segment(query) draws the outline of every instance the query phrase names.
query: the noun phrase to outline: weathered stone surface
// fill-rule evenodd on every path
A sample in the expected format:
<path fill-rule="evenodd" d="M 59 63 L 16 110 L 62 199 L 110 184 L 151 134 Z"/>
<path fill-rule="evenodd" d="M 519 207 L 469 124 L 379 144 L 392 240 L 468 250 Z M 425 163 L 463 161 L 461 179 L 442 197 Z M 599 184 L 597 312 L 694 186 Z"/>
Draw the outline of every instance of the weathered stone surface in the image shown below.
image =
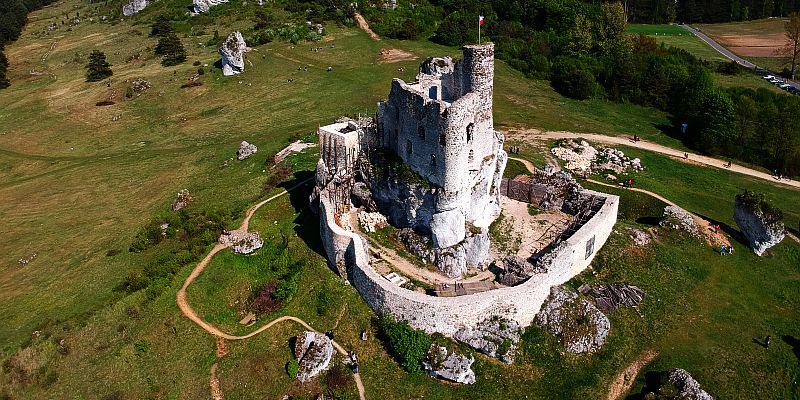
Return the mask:
<path fill-rule="evenodd" d="M 150 82 L 140 78 L 136 78 L 138 79 L 133 80 L 131 84 L 134 91 L 137 96 L 144 92 L 146 90 L 150 88 L 151 88 L 151 86 Z"/>
<path fill-rule="evenodd" d="M 466 234 L 465 227 L 465 217 L 458 209 L 444 212 L 437 213 L 432 216 L 430 227 L 431 227 L 432 237 L 434 247 L 440 248 L 449 247 L 459 243 L 464 239 Z"/>
<path fill-rule="evenodd" d="M 358 220 L 359 224 L 365 232 L 371 233 L 376 231 L 388 225 L 386 217 L 379 213 L 375 212 L 367 212 L 362 210 L 358 214 Z"/>
<path fill-rule="evenodd" d="M 699 236 L 699 230 L 695 221 L 692 215 L 683 209 L 676 206 L 668 205 L 670 206 L 665 207 L 663 214 L 664 217 L 660 223 L 661 226 L 684 231 L 694 236 Z"/>
<path fill-rule="evenodd" d="M 458 354 L 453 351 L 449 351 L 446 347 L 433 343 L 429 349 L 427 357 L 423 362 L 423 366 L 428 373 L 432 376 L 463 384 L 471 384 L 475 383 L 475 374 L 471 367 L 474 361 L 474 357 L 466 355 Z"/>
<path fill-rule="evenodd" d="M 508 364 L 513 363 L 521 333 L 520 325 L 515 321 L 506 319 L 498 316 L 485 318 L 486 319 L 474 326 L 469 326 L 462 328 L 455 333 L 453 337 L 458 340 L 489 356 L 494 357 Z"/>
<path fill-rule="evenodd" d="M 649 393 L 643 398 L 655 400 L 673 400 L 677 399 L 684 400 L 713 400 L 712 396 L 701 388 L 698 382 L 686 371 L 682 369 L 677 368 L 671 370 L 662 376 L 659 389 L 657 393 Z"/>
<path fill-rule="evenodd" d="M 371 193 L 366 183 L 362 182 L 358 182 L 353 185 L 351 192 L 351 194 L 354 200 L 354 205 L 363 207 L 366 211 L 370 212 L 374 212 L 377 208 L 375 203 L 372 199 Z"/>
<path fill-rule="evenodd" d="M 244 39 L 239 31 L 234 31 L 228 36 L 219 49 L 219 53 L 221 57 L 222 70 L 224 76 L 229 76 L 241 73 L 243 72 L 245 67 L 244 56 L 248 49 Z"/>
<path fill-rule="evenodd" d="M 192 201 L 192 197 L 187 189 L 183 189 L 179 191 L 172 205 L 172 211 L 178 211 L 182 209 L 188 205 Z"/>
<path fill-rule="evenodd" d="M 636 158 L 632 159 L 626 157 L 622 151 L 612 148 L 602 148 L 598 150 L 585 141 L 578 143 L 570 139 L 562 141 L 559 146 L 551 149 L 553 155 L 566 162 L 565 168 L 571 171 L 582 173 L 587 172 L 611 171 L 617 174 L 621 174 L 631 170 L 638 171 L 643 169 L 640 159 Z"/>
<path fill-rule="evenodd" d="M 525 281 L 534 274 L 539 273 L 546 273 L 547 269 L 540 266 L 534 266 L 526 260 L 513 254 L 512 256 L 506 256 L 503 260 L 504 271 L 499 277 L 498 282 L 507 286 L 514 286 Z"/>
<path fill-rule="evenodd" d="M 594 298 L 598 308 L 604 311 L 614 310 L 620 307 L 637 307 L 644 300 L 646 296 L 643 290 L 636 286 L 621 284 L 613 285 L 600 285 L 590 290 Z"/>
<path fill-rule="evenodd" d="M 192 10 L 194 14 L 197 14 L 207 12 L 209 8 L 220 4 L 226 3 L 230 0 L 193 0 Z"/>
<path fill-rule="evenodd" d="M 239 150 L 237 152 L 237 159 L 241 161 L 249 157 L 257 152 L 257 147 L 253 144 L 248 143 L 247 141 L 241 142 Z"/>
<path fill-rule="evenodd" d="M 228 244 L 234 252 L 241 254 L 249 254 L 262 247 L 263 245 L 263 241 L 258 232 L 226 231 L 225 230 L 218 240 L 220 244 Z"/>
<path fill-rule="evenodd" d="M 436 76 L 441 76 L 453 73 L 455 65 L 452 58 L 448 56 L 443 57 L 434 57 L 430 58 L 420 65 L 419 70 L 421 74 Z"/>
<path fill-rule="evenodd" d="M 604 344 L 610 328 L 610 320 L 593 305 L 586 300 L 579 298 L 577 294 L 561 286 L 553 286 L 548 297 L 536 317 L 534 322 L 551 334 L 558 337 L 566 352 L 577 353 L 594 352 L 600 349 Z"/>
<path fill-rule="evenodd" d="M 647 245 L 651 243 L 651 239 L 648 233 L 640 229 L 631 229 L 630 236 L 636 246 L 642 247 Z"/>
<path fill-rule="evenodd" d="M 736 196 L 736 201 L 734 209 L 734 219 L 739 227 L 741 232 L 749 242 L 749 245 L 757 255 L 761 256 L 766 250 L 782 241 L 785 236 L 785 226 L 778 216 L 773 216 L 767 215 L 758 204 L 750 204 L 742 194 Z"/>
<path fill-rule="evenodd" d="M 302 382 L 307 382 L 317 375 L 321 372 L 328 369 L 334 353 L 334 348 L 331 340 L 325 335 L 318 333 L 309 331 L 305 331 L 297 336 L 294 350 L 295 356 L 298 361 L 300 367 L 298 372 L 297 379 Z"/>
<path fill-rule="evenodd" d="M 122 12 L 124 16 L 131 16 L 143 10 L 148 4 L 148 0 L 129 0 L 127 4 L 123 5 Z"/>

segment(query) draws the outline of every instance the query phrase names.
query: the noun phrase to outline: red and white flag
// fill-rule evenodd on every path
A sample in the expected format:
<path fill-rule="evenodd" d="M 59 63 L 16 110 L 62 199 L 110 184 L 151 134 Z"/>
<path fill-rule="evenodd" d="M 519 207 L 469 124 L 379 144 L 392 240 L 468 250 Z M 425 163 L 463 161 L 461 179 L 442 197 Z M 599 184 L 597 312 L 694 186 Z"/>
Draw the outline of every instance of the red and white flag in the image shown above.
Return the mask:
<path fill-rule="evenodd" d="M 483 25 L 484 23 L 484 16 L 480 15 L 479 18 L 479 25 Z"/>

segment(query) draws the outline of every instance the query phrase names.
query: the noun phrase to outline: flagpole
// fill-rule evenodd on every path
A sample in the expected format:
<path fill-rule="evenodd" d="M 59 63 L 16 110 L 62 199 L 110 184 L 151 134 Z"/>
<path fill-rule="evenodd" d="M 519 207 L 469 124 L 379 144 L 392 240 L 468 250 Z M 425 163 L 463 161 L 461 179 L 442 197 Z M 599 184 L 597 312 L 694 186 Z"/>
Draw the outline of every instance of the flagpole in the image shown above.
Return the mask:
<path fill-rule="evenodd" d="M 479 21 L 478 25 L 479 23 L 478 38 L 478 45 L 480 45 L 481 39 L 480 41 L 481 31 L 481 23 L 480 18 L 479 16 Z"/>

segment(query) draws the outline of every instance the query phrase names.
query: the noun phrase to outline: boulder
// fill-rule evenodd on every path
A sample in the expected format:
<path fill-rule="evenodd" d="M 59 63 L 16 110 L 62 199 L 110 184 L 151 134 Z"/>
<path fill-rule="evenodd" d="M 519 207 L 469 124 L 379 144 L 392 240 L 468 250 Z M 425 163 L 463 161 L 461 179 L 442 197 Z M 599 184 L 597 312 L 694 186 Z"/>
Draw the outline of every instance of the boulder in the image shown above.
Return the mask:
<path fill-rule="evenodd" d="M 645 399 L 662 400 L 671 400 L 675 399 L 686 400 L 713 400 L 713 397 L 701 388 L 698 382 L 686 371 L 682 369 L 676 368 L 662 374 L 655 392 L 649 392 L 644 397 Z"/>
<path fill-rule="evenodd" d="M 210 9 L 208 8 L 224 3 L 226 3 L 230 0 L 193 0 L 192 9 L 193 14 L 198 14 L 206 12 Z"/>
<path fill-rule="evenodd" d="M 228 36 L 219 49 L 219 53 L 221 57 L 221 62 L 223 74 L 225 76 L 231 76 L 243 72 L 245 67 L 244 56 L 248 49 L 244 39 L 239 31 L 234 31 Z"/>
<path fill-rule="evenodd" d="M 256 146 L 245 141 L 242 141 L 239 149 L 237 152 L 237 159 L 241 161 L 249 157 L 253 154 L 257 152 L 257 148 Z"/>
<path fill-rule="evenodd" d="M 305 331 L 297 336 L 294 350 L 295 356 L 299 364 L 299 369 L 297 379 L 304 383 L 309 381 L 323 371 L 329 368 L 334 352 L 334 348 L 331 340 L 326 336 L 322 334 L 310 331 Z"/>
<path fill-rule="evenodd" d="M 503 261 L 504 270 L 499 277 L 498 282 L 507 286 L 514 286 L 523 282 L 536 273 L 546 273 L 548 268 L 533 265 L 526 260 L 520 257 L 511 255 L 513 256 L 506 256 Z"/>
<path fill-rule="evenodd" d="M 562 286 L 553 286 L 539 313 L 535 317 L 534 323 L 549 333 L 558 337 L 563 348 L 569 353 L 578 353 L 595 352 L 603 346 L 610 329 L 610 322 L 607 317 L 588 301 L 581 298 L 575 293 Z"/>
<path fill-rule="evenodd" d="M 749 245 L 757 255 L 761 256 L 766 250 L 782 241 L 785 236 L 785 228 L 782 218 L 782 213 L 778 210 L 768 205 L 761 196 L 748 192 L 736 196 L 734 211 L 734 219 L 739 227 L 741 232 L 749 242 Z"/>
<path fill-rule="evenodd" d="M 423 362 L 423 367 L 429 375 L 454 382 L 464 384 L 471 384 L 475 383 L 475 374 L 471 367 L 475 357 L 459 354 L 454 351 L 449 351 L 446 347 L 433 343 L 430 348 L 426 358 Z"/>
<path fill-rule="evenodd" d="M 187 189 L 183 189 L 179 191 L 172 205 L 172 211 L 178 211 L 182 209 L 188 205 L 192 201 L 192 197 Z"/>
<path fill-rule="evenodd" d="M 465 215 L 459 210 L 451 210 L 432 215 L 430 226 L 432 233 L 432 238 L 434 247 L 441 248 L 450 247 L 464 240 L 466 232 L 465 225 Z"/>
<path fill-rule="evenodd" d="M 242 254 L 249 254 L 262 247 L 263 245 L 263 241 L 259 233 L 255 232 L 231 231 L 224 231 L 218 241 L 221 244 L 229 245 L 235 253 Z"/>
<path fill-rule="evenodd" d="M 388 222 L 385 216 L 379 213 L 375 212 L 367 212 L 362 210 L 358 214 L 358 220 L 359 224 L 365 232 L 370 233 L 376 232 L 378 228 L 379 229 L 384 227 L 388 225 Z"/>
<path fill-rule="evenodd" d="M 371 212 L 375 211 L 377 207 L 372 199 L 370 190 L 366 183 L 362 182 L 358 182 L 353 185 L 351 194 L 355 201 L 354 202 L 358 206 L 364 207 L 366 211 Z"/>
<path fill-rule="evenodd" d="M 148 0 L 129 0 L 127 4 L 123 5 L 122 10 L 123 15 L 127 17 L 136 14 L 144 9 L 148 4 Z"/>
<path fill-rule="evenodd" d="M 694 236 L 699 236 L 699 230 L 693 216 L 685 210 L 676 206 L 668 205 L 663 212 L 663 217 L 664 217 L 660 223 L 661 226 L 684 231 Z"/>
<path fill-rule="evenodd" d="M 516 353 L 517 345 L 520 339 L 521 331 L 519 324 L 515 321 L 506 319 L 498 316 L 493 316 L 485 319 L 474 326 L 466 326 L 457 331 L 454 335 L 453 338 L 466 344 L 486 355 L 496 358 L 508 364 L 512 364 Z"/>
<path fill-rule="evenodd" d="M 645 246 L 651 243 L 651 239 L 647 232 L 639 229 L 631 229 L 630 234 L 631 239 L 633 240 L 635 245 L 641 247 Z"/>

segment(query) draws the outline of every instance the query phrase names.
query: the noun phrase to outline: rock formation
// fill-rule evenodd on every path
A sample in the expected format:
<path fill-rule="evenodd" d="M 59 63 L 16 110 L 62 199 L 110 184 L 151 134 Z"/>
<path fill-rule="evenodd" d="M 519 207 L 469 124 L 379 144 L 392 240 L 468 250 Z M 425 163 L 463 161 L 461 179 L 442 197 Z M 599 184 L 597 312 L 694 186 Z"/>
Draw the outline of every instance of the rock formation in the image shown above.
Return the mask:
<path fill-rule="evenodd" d="M 194 14 L 198 14 L 206 12 L 210 9 L 208 8 L 221 4 L 226 3 L 230 0 L 193 0 L 192 11 Z"/>
<path fill-rule="evenodd" d="M 224 76 L 231 76 L 243 72 L 245 67 L 244 56 L 248 49 L 243 37 L 239 31 L 234 31 L 228 36 L 219 49 L 219 53 L 221 57 L 222 70 Z"/>
<path fill-rule="evenodd" d="M 305 331 L 297 336 L 294 350 L 295 356 L 299 364 L 299 369 L 297 379 L 304 383 L 309 381 L 321 372 L 328 369 L 334 353 L 334 348 L 331 340 L 325 335 L 318 333 L 309 331 Z"/>
<path fill-rule="evenodd" d="M 504 271 L 500 275 L 498 282 L 507 286 L 513 286 L 522 283 L 536 273 L 543 273 L 547 272 L 546 268 L 538 267 L 533 265 L 526 260 L 516 256 L 506 256 L 503 260 Z"/>
<path fill-rule="evenodd" d="M 249 254 L 262 247 L 263 245 L 263 241 L 259 233 L 255 232 L 229 231 L 224 231 L 217 242 L 229 245 L 235 253 L 242 254 Z"/>
<path fill-rule="evenodd" d="M 651 243 L 651 239 L 647 232 L 640 229 L 630 229 L 630 236 L 636 246 L 642 247 L 647 245 Z"/>
<path fill-rule="evenodd" d="M 376 231 L 381 228 L 385 227 L 388 223 L 386 217 L 381 214 L 376 212 L 372 212 L 360 211 L 358 214 L 358 219 L 359 223 L 365 232 L 371 233 Z"/>
<path fill-rule="evenodd" d="M 645 399 L 660 400 L 672 400 L 676 399 L 685 400 L 713 400 L 712 396 L 701 388 L 698 382 L 686 371 L 682 369 L 676 368 L 662 375 L 659 385 L 655 392 L 647 393 L 644 397 Z"/>
<path fill-rule="evenodd" d="M 781 211 L 774 208 L 764 201 L 763 196 L 758 195 L 751 192 L 746 192 L 735 197 L 734 219 L 739 227 L 741 232 L 748 241 L 750 246 L 757 255 L 761 256 L 766 250 L 782 241 L 785 236 L 785 227 L 782 219 L 782 215 Z"/>
<path fill-rule="evenodd" d="M 179 191 L 172 205 L 172 211 L 178 211 L 182 209 L 188 205 L 192 201 L 192 197 L 187 189 L 183 189 Z"/>
<path fill-rule="evenodd" d="M 620 307 L 637 307 L 645 299 L 646 295 L 643 290 L 636 286 L 621 284 L 613 285 L 599 285 L 591 290 L 593 297 L 598 308 L 604 311 L 609 311 L 614 310 Z"/>
<path fill-rule="evenodd" d="M 521 331 L 519 324 L 515 321 L 507 320 L 501 317 L 493 316 L 495 317 L 489 317 L 473 327 L 468 326 L 461 329 L 454 334 L 454 338 L 489 356 L 494 357 L 508 364 L 512 364 L 516 353 L 517 345 L 520 339 Z"/>
<path fill-rule="evenodd" d="M 458 354 L 454 351 L 449 351 L 446 347 L 433 343 L 429 349 L 427 357 L 423 362 L 424 369 L 432 376 L 463 384 L 471 384 L 475 383 L 475 374 L 471 367 L 474 361 L 474 357 L 465 355 Z"/>
<path fill-rule="evenodd" d="M 237 152 L 237 159 L 241 161 L 249 157 L 253 154 L 257 152 L 257 148 L 256 146 L 245 141 L 242 141 L 239 149 Z"/>
<path fill-rule="evenodd" d="M 562 346 L 567 352 L 576 353 L 595 352 L 603 346 L 610 329 L 610 320 L 593 305 L 586 300 L 581 298 L 575 293 L 562 286 L 553 286 L 548 297 L 536 317 L 534 323 L 549 333 L 558 337 Z"/>
<path fill-rule="evenodd" d="M 684 231 L 694 236 L 699 236 L 699 229 L 692 215 L 679 207 L 670 205 L 665 207 L 663 214 L 663 218 L 660 224 L 662 226 Z"/>
<path fill-rule="evenodd" d="M 148 0 L 129 0 L 128 3 L 123 6 L 122 10 L 123 16 L 131 16 L 143 10 L 148 4 Z"/>

